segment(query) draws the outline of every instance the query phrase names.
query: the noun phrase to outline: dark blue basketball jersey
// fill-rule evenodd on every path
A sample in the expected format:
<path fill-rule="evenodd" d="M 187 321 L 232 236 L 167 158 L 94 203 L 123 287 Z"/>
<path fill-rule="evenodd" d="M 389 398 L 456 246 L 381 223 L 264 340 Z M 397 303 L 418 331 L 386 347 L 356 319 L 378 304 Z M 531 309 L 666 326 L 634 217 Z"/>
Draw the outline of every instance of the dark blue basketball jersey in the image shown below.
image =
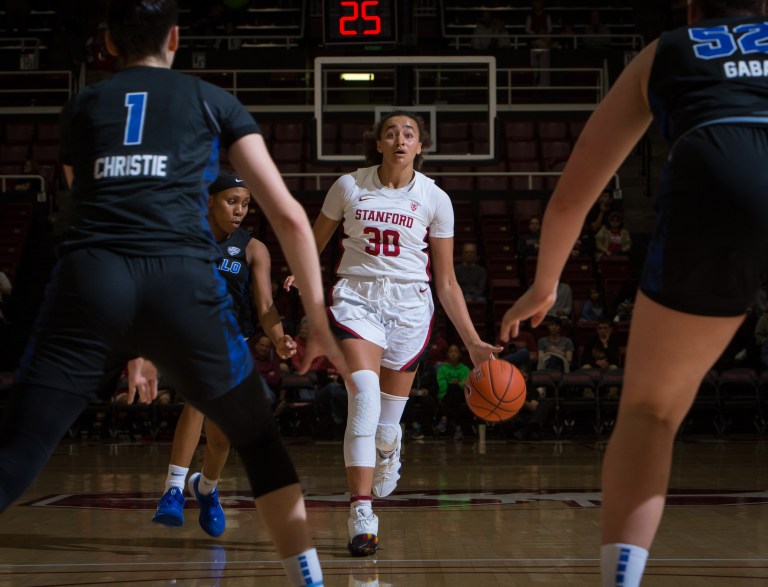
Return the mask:
<path fill-rule="evenodd" d="M 219 260 L 217 266 L 221 276 L 225 279 L 228 290 L 233 300 L 235 314 L 245 337 L 251 337 L 254 333 L 252 318 L 251 273 L 247 262 L 246 249 L 252 237 L 250 232 L 242 228 L 239 228 L 225 240 L 217 243 L 220 250 Z"/>
<path fill-rule="evenodd" d="M 75 215 L 61 248 L 62 252 L 84 247 L 104 247 L 121 254 L 144 256 L 182 255 L 214 261 L 219 256 L 207 220 L 207 186 L 219 175 L 218 152 L 245 135 L 260 132 L 253 118 L 231 94 L 200 79 L 164 68 L 139 66 L 125 69 L 99 84 L 85 88 L 62 111 L 62 160 L 74 169 L 73 198 Z"/>
<path fill-rule="evenodd" d="M 707 20 L 663 34 L 659 39 L 648 87 L 649 103 L 660 126 L 663 137 L 671 144 L 690 130 L 716 121 L 753 124 L 768 124 L 768 23 L 764 17 L 750 17 Z"/>

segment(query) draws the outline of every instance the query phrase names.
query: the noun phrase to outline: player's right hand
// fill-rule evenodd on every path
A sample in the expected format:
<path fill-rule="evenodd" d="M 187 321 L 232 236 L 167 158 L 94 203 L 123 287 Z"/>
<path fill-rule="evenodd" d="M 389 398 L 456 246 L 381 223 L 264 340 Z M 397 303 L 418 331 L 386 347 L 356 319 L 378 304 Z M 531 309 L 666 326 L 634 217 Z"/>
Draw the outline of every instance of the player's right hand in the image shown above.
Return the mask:
<path fill-rule="evenodd" d="M 541 324 L 545 317 L 547 312 L 555 302 L 557 286 L 557 281 L 552 288 L 540 288 L 534 283 L 504 315 L 502 321 L 500 333 L 500 340 L 505 343 L 518 335 L 520 321 L 531 318 L 531 325 L 534 329 Z"/>
<path fill-rule="evenodd" d="M 293 275 L 289 275 L 285 280 L 283 286 L 285 290 L 289 292 L 292 286 L 294 285 L 295 281 L 295 276 Z"/>
<path fill-rule="evenodd" d="M 340 347 L 336 339 L 327 327 L 319 332 L 315 332 L 310 326 L 310 331 L 303 360 L 298 372 L 302 374 L 308 371 L 312 363 L 317 357 L 324 356 L 333 364 L 336 369 L 337 373 L 346 383 L 348 389 L 355 392 L 350 375 L 350 371 Z"/>
<path fill-rule="evenodd" d="M 139 403 L 149 404 L 157 397 L 158 391 L 158 371 L 151 361 L 139 357 L 129 361 L 127 365 L 128 379 L 128 392 L 127 401 L 128 405 L 133 403 L 137 393 L 139 397 Z"/>

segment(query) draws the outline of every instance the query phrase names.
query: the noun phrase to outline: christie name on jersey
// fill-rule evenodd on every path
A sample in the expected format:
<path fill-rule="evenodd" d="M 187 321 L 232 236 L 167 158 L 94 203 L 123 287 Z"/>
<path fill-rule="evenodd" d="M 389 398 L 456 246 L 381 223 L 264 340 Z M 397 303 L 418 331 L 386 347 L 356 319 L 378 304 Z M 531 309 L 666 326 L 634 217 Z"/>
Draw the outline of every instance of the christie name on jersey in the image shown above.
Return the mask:
<path fill-rule="evenodd" d="M 749 77 L 763 77 L 768 76 L 768 60 L 741 60 L 739 61 L 728 61 L 723 64 L 724 71 L 727 78 Z"/>
<path fill-rule="evenodd" d="M 168 157 L 164 155 L 141 154 L 109 156 L 97 158 L 94 163 L 94 179 L 114 177 L 139 176 L 165 177 Z"/>
<path fill-rule="evenodd" d="M 359 209 L 355 210 L 355 220 L 366 221 L 370 221 L 386 223 L 412 228 L 414 222 L 414 218 L 410 216 L 393 212 L 387 212 L 379 210 L 368 210 Z"/>

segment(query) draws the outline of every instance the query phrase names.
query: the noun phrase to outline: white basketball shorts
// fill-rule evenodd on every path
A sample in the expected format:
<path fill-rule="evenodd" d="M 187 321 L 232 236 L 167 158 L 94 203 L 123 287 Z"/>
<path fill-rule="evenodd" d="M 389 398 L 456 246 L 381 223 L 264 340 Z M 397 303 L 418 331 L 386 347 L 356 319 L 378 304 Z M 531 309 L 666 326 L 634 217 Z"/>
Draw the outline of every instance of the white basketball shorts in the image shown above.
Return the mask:
<path fill-rule="evenodd" d="M 332 287 L 330 313 L 336 334 L 341 338 L 356 338 L 369 341 L 384 349 L 381 365 L 392 370 L 414 371 L 428 350 L 433 327 L 434 305 L 429 284 L 425 282 L 400 282 L 386 278 L 360 278 L 350 277 L 341 279 Z"/>

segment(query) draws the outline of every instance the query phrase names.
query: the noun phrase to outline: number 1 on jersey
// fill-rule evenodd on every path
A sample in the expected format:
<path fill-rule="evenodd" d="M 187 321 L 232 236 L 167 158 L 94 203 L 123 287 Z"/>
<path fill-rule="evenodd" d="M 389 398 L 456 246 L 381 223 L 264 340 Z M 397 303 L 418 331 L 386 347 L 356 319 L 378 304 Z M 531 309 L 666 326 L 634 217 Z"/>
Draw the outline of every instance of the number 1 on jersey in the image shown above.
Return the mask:
<path fill-rule="evenodd" d="M 125 97 L 125 105 L 128 110 L 124 136 L 124 145 L 141 145 L 143 132 L 147 99 L 147 92 L 138 92 L 136 93 L 127 93 Z"/>

